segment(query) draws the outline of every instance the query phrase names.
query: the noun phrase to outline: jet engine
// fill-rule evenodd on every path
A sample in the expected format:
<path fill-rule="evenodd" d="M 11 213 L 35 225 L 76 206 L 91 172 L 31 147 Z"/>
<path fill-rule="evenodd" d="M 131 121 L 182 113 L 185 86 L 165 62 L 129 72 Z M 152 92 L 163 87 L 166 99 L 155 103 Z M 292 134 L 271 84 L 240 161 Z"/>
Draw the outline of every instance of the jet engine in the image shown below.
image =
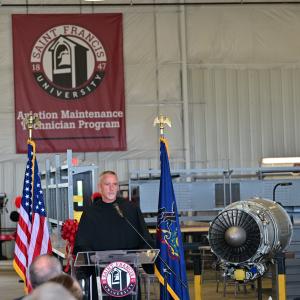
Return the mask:
<path fill-rule="evenodd" d="M 289 216 L 281 205 L 271 200 L 260 198 L 252 198 L 248 200 L 235 202 L 226 207 L 210 224 L 208 237 L 212 252 L 218 257 L 221 266 L 225 271 L 224 275 L 240 281 L 246 282 L 258 278 L 264 274 L 268 268 L 269 264 L 273 262 L 276 254 L 282 251 L 289 245 L 292 235 L 292 224 Z"/>

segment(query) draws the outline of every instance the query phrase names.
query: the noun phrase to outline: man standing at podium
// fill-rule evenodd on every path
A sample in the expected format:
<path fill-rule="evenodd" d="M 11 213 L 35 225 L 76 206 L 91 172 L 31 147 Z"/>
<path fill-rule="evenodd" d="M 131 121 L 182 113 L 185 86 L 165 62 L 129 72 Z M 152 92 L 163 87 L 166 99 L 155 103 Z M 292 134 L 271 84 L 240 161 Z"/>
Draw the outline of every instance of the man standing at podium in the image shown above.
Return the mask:
<path fill-rule="evenodd" d="M 94 200 L 92 205 L 87 208 L 83 213 L 81 217 L 75 242 L 74 253 L 81 251 L 123 250 L 137 249 L 141 249 L 153 247 L 154 245 L 139 207 L 128 201 L 117 196 L 119 189 L 119 184 L 117 174 L 112 171 L 105 171 L 100 174 L 98 186 L 101 197 Z M 94 297 L 92 299 L 98 299 Z"/>
<path fill-rule="evenodd" d="M 143 240 L 125 220 L 126 217 L 134 227 L 153 247 L 153 243 L 140 209 L 132 203 L 122 198 L 116 197 L 119 190 L 118 178 L 115 172 L 111 171 L 105 171 L 100 174 L 98 187 L 101 194 L 101 198 L 96 198 L 91 206 L 84 211 L 81 217 L 79 225 L 74 248 L 75 253 L 79 251 L 123 250 L 150 248 Z"/>

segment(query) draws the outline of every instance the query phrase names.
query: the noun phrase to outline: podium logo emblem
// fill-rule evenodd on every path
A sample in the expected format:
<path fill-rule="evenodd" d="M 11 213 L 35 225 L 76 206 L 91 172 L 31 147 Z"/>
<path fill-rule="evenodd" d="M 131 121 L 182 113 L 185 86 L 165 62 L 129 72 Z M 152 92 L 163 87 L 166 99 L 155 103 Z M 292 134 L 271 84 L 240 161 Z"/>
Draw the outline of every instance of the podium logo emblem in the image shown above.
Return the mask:
<path fill-rule="evenodd" d="M 134 289 L 136 285 L 136 274 L 133 268 L 129 264 L 119 261 L 113 262 L 104 268 L 101 277 L 101 284 L 104 291 L 109 295 L 115 297 L 123 297 L 131 293 Z"/>
<path fill-rule="evenodd" d="M 33 74 L 37 83 L 42 89 L 45 92 L 52 96 L 65 100 L 77 100 L 93 92 L 100 84 L 104 78 L 107 61 L 107 56 L 104 48 L 98 37 L 87 29 L 76 25 L 66 24 L 50 28 L 39 37 L 33 46 L 30 59 Z"/>

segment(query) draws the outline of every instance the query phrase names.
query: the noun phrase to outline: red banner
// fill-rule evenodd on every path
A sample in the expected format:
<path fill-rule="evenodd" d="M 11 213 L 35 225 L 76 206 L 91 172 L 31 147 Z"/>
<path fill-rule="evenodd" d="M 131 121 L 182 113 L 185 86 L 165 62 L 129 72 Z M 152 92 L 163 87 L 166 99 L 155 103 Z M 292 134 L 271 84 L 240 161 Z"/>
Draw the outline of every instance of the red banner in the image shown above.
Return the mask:
<path fill-rule="evenodd" d="M 25 153 L 27 149 L 28 130 L 26 128 L 26 117 L 30 114 L 38 116 L 41 122 L 34 125 L 33 138 L 39 142 L 38 150 L 45 153 L 56 152 L 63 152 L 71 148 L 74 152 L 115 151 L 126 150 L 123 50 L 122 15 L 117 13 L 107 14 L 72 14 L 12 15 L 15 103 L 15 109 L 16 143 L 17 153 Z"/>

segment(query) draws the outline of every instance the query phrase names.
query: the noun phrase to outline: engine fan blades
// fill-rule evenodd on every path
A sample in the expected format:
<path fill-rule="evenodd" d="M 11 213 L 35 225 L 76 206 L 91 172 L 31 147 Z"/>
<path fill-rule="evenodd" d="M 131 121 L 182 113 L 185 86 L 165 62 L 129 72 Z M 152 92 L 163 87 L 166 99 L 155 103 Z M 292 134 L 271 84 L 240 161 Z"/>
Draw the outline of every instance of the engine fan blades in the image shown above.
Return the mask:
<path fill-rule="evenodd" d="M 249 260 L 256 252 L 260 244 L 260 230 L 254 218 L 243 210 L 231 209 L 222 212 L 215 218 L 210 226 L 209 233 L 209 239 L 212 249 L 216 255 L 229 262 L 243 262 Z"/>

